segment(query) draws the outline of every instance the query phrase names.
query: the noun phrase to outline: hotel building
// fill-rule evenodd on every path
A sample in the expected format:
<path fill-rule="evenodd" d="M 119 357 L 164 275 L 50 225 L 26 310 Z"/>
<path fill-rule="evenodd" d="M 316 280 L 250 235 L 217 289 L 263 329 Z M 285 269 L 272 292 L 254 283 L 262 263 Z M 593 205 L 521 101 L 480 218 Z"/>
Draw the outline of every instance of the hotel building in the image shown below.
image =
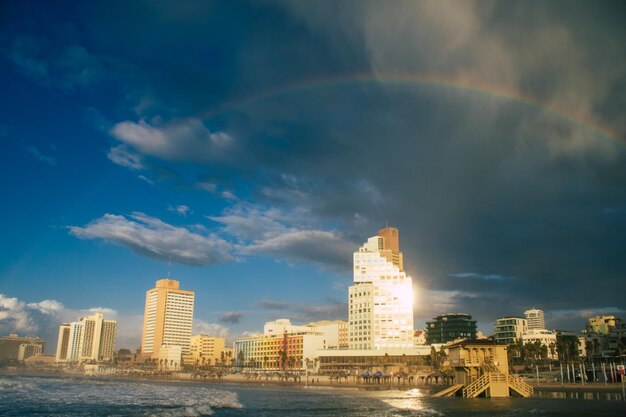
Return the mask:
<path fill-rule="evenodd" d="M 112 360 L 113 356 L 116 333 L 116 321 L 112 320 L 105 320 L 102 313 L 95 313 L 94 315 L 85 317 L 76 322 L 68 323 L 62 323 L 59 328 L 59 335 L 57 345 L 56 362 L 75 362 L 108 361 Z"/>
<path fill-rule="evenodd" d="M 524 312 L 527 322 L 527 326 L 528 330 L 545 330 L 545 325 L 544 314 L 543 310 L 535 309 L 531 309 Z"/>
<path fill-rule="evenodd" d="M 8 336 L 4 336 L 0 337 L 0 361 L 22 361 L 34 355 L 43 353 L 45 343 L 42 339 L 35 337 L 21 337 L 16 334 L 11 334 Z"/>
<path fill-rule="evenodd" d="M 399 248 L 399 229 L 388 227 L 379 231 L 377 235 L 368 239 L 353 256 L 354 284 L 349 287 L 349 348 L 355 350 L 388 349 L 409 348 L 413 347 L 413 295 L 412 278 L 405 273 L 403 267 L 403 255 Z"/>
<path fill-rule="evenodd" d="M 155 358 L 159 358 L 159 349 L 163 346 L 180 346 L 183 355 L 188 355 L 190 351 L 190 342 L 192 331 L 194 304 L 195 295 L 193 291 L 181 290 L 179 286 L 179 281 L 171 279 L 161 279 L 156 282 L 155 288 L 148 290 L 146 294 L 144 321 L 142 336 L 142 354 Z"/>

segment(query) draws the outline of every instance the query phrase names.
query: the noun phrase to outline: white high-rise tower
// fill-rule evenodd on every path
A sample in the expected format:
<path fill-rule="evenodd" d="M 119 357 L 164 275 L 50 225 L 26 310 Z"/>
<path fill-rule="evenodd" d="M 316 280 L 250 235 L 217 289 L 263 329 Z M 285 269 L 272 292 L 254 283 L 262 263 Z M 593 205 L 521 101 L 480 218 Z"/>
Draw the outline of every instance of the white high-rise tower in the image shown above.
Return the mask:
<path fill-rule="evenodd" d="M 349 289 L 349 349 L 409 348 L 413 346 L 413 295 L 412 278 L 403 271 L 403 256 L 399 249 L 399 229 L 388 227 L 379 231 L 377 235 L 368 239 L 354 254 L 354 284 Z"/>
<path fill-rule="evenodd" d="M 545 329 L 545 325 L 544 314 L 543 310 L 533 308 L 524 312 L 527 322 L 527 326 L 528 330 L 541 330 Z"/>

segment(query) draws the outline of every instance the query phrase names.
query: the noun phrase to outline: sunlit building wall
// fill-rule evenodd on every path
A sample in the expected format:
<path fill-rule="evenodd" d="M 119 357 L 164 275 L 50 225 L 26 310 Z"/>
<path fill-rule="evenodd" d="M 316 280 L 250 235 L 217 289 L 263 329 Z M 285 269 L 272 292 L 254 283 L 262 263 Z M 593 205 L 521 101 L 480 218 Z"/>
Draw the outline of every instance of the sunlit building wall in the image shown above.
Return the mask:
<path fill-rule="evenodd" d="M 215 365 L 221 362 L 223 355 L 226 362 L 226 358 L 224 354 L 225 350 L 225 339 L 220 337 L 212 337 L 204 334 L 200 334 L 191 337 L 190 344 L 190 359 L 185 358 L 187 364 L 189 362 L 193 365 Z"/>
<path fill-rule="evenodd" d="M 161 279 L 156 282 L 156 286 L 146 292 L 144 323 L 142 335 L 142 353 L 158 359 L 158 351 L 162 345 L 173 346 L 181 346 L 183 356 L 189 354 L 193 320 L 194 303 L 195 295 L 193 291 L 181 290 L 179 286 L 179 281 L 171 279 Z"/>
<path fill-rule="evenodd" d="M 318 358 L 317 354 L 320 349 L 324 349 L 324 335 L 320 332 L 307 332 L 259 335 L 238 340 L 234 342 L 234 361 L 236 369 L 275 370 L 304 370 L 308 363 L 315 363 Z"/>
<path fill-rule="evenodd" d="M 114 348 L 116 333 L 116 321 L 112 320 L 105 320 L 102 313 L 95 313 L 94 315 L 81 318 L 77 322 L 67 323 L 62 323 L 59 328 L 59 339 L 57 345 L 56 362 L 78 362 L 101 361 L 109 361 L 113 359 Z"/>
<path fill-rule="evenodd" d="M 62 323 L 60 326 L 57 344 L 56 357 L 56 362 L 63 362 L 68 360 L 68 356 L 70 343 L 71 325 L 70 323 Z"/>
<path fill-rule="evenodd" d="M 354 283 L 349 289 L 349 349 L 372 349 L 405 348 L 413 346 L 413 293 L 412 278 L 403 271 L 403 256 L 399 249 L 399 229 L 388 227 L 379 231 L 377 235 L 368 239 L 353 256 L 354 274 Z"/>
<path fill-rule="evenodd" d="M 496 320 L 494 328 L 494 339 L 496 343 L 505 344 L 509 345 L 517 341 L 522 339 L 523 334 L 527 331 L 527 319 L 516 317 L 503 317 Z"/>

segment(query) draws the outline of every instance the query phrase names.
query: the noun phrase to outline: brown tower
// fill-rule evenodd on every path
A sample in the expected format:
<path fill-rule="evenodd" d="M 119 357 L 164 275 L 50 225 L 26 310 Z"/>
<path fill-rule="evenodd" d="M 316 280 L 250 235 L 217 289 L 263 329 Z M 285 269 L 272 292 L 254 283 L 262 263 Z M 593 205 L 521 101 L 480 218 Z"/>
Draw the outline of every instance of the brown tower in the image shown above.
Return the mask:
<path fill-rule="evenodd" d="M 391 262 L 395 265 L 403 272 L 403 256 L 399 249 L 399 229 L 392 227 L 387 227 L 379 230 L 377 235 L 384 238 L 384 245 L 383 249 L 381 253 L 387 260 Z"/>

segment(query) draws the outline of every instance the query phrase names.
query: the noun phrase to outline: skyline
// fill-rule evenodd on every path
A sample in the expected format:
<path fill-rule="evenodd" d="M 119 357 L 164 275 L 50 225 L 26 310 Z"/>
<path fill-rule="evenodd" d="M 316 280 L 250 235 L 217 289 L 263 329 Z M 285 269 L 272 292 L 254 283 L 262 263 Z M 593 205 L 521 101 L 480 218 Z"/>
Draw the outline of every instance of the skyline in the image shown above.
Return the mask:
<path fill-rule="evenodd" d="M 552 2 L 530 9 L 520 2 L 400 2 L 383 6 L 375 2 L 222 2 L 73 4 L 24 1 L 0 6 L 0 128 L 3 207 L 0 267 L 0 333 L 39 334 L 53 347 L 59 324 L 99 311 L 118 322 L 118 347 L 139 347 L 145 291 L 169 274 L 197 296 L 194 331 L 233 338 L 261 328 L 263 322 L 283 317 L 299 322 L 348 318 L 347 293 L 352 281 L 352 253 L 386 223 L 399 228 L 406 270 L 414 280 L 416 328 L 440 314 L 459 312 L 471 314 L 483 332 L 491 334 L 496 317 L 521 314 L 534 306 L 545 311 L 548 327 L 579 331 L 590 314 L 624 314 L 626 201 L 626 127 L 624 95 L 626 91 L 625 8 L 621 3 Z"/>

